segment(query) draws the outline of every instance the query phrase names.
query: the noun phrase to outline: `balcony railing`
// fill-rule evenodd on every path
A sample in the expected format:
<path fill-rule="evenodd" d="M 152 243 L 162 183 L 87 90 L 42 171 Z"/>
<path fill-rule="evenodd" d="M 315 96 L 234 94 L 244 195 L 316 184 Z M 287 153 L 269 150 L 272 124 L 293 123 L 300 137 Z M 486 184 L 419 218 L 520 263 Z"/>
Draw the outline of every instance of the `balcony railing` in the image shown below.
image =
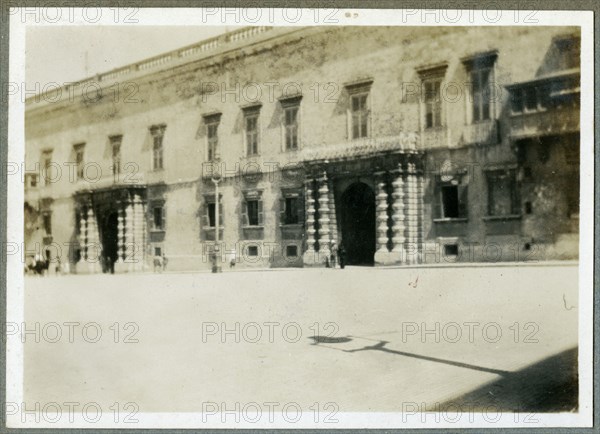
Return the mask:
<path fill-rule="evenodd" d="M 414 151 L 417 149 L 418 137 L 417 133 L 402 133 L 396 136 L 389 136 L 357 139 L 351 140 L 336 144 L 304 148 L 300 153 L 302 161 L 328 160 L 346 158 L 352 158 L 373 155 L 391 151 Z"/>
<path fill-rule="evenodd" d="M 451 146 L 450 129 L 443 127 L 432 129 L 427 129 L 421 132 L 421 145 L 422 149 L 446 148 Z"/>
<path fill-rule="evenodd" d="M 492 119 L 464 126 L 462 132 L 460 143 L 465 145 L 472 144 L 492 145 L 498 143 L 498 122 L 493 119 Z"/>
<path fill-rule="evenodd" d="M 522 138 L 547 135 L 551 135 L 578 132 L 580 128 L 580 115 L 578 107 L 573 108 L 553 109 L 548 109 L 544 111 L 514 115 L 510 121 L 511 129 L 510 134 L 512 138 Z"/>

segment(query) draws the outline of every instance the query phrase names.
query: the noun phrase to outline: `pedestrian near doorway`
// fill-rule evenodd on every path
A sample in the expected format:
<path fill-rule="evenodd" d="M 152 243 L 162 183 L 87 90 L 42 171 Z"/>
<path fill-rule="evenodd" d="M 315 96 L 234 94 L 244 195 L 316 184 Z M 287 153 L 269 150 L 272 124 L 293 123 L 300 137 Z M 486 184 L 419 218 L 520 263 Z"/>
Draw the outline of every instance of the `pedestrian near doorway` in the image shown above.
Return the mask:
<path fill-rule="evenodd" d="M 343 244 L 341 244 L 338 249 L 338 257 L 340 265 L 340 268 L 343 269 L 345 268 L 346 254 L 345 248 L 344 248 Z"/>
<path fill-rule="evenodd" d="M 332 243 L 330 258 L 330 264 L 331 268 L 336 268 L 337 256 L 337 246 L 335 242 Z"/>

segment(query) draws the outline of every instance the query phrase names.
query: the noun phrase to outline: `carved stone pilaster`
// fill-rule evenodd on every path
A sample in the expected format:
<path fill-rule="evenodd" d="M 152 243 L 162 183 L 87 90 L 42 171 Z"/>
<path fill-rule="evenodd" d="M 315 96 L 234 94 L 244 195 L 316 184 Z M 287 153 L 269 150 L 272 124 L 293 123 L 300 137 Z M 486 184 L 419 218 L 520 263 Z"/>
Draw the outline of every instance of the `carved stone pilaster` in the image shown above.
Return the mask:
<path fill-rule="evenodd" d="M 134 270 L 139 271 L 143 269 L 145 248 L 144 241 L 144 223 L 145 219 L 144 210 L 144 205 L 139 194 L 135 194 L 133 201 L 133 220 L 134 241 L 133 264 Z"/>
<path fill-rule="evenodd" d="M 327 183 L 328 183 L 329 196 L 330 222 L 330 230 L 331 246 L 336 245 L 339 240 L 336 210 L 334 192 L 333 183 L 331 179 L 328 179 Z"/>
<path fill-rule="evenodd" d="M 387 181 L 384 173 L 376 173 L 376 219 L 377 251 L 376 249 L 374 260 L 376 265 L 386 265 L 393 262 L 388 249 L 389 236 L 388 233 L 388 222 L 389 218 L 388 211 L 389 203 L 388 196 Z"/>
<path fill-rule="evenodd" d="M 393 235 L 392 239 L 393 243 L 392 255 L 394 262 L 403 263 L 406 261 L 405 242 L 406 241 L 405 232 L 406 227 L 405 222 L 404 183 L 402 170 L 400 169 L 396 174 L 394 181 L 392 183 L 393 190 L 392 194 L 393 202 L 392 207 L 393 211 L 392 215 L 393 225 L 392 227 Z"/>
<path fill-rule="evenodd" d="M 331 252 L 330 248 L 331 244 L 330 212 L 329 203 L 329 189 L 326 174 L 320 182 L 320 185 L 318 198 L 319 210 L 319 236 L 320 234 L 319 243 L 319 255 L 322 261 L 324 261 L 330 256 Z"/>
<path fill-rule="evenodd" d="M 96 217 L 92 205 L 87 210 L 87 231 L 86 244 L 87 256 L 86 254 L 87 270 L 90 273 L 95 273 L 100 271 L 100 261 L 102 250 L 99 235 Z"/>
<path fill-rule="evenodd" d="M 134 220 L 134 205 L 131 200 L 126 203 L 125 210 L 125 249 L 124 262 L 125 262 L 127 271 L 133 271 L 134 267 L 134 257 L 135 245 L 133 228 Z"/>
<path fill-rule="evenodd" d="M 406 211 L 407 233 L 407 238 L 406 242 L 407 246 L 407 264 L 416 264 L 418 261 L 418 224 L 419 214 L 418 206 L 417 177 L 415 163 L 410 161 L 407 168 L 406 189 Z"/>
<path fill-rule="evenodd" d="M 315 249 L 316 237 L 315 239 L 316 230 L 315 226 L 316 222 L 315 217 L 315 201 L 313 195 L 313 180 L 308 180 L 305 185 L 306 215 L 306 238 L 307 250 L 304 252 L 303 259 L 304 264 L 309 265 L 314 264 L 317 255 Z"/>

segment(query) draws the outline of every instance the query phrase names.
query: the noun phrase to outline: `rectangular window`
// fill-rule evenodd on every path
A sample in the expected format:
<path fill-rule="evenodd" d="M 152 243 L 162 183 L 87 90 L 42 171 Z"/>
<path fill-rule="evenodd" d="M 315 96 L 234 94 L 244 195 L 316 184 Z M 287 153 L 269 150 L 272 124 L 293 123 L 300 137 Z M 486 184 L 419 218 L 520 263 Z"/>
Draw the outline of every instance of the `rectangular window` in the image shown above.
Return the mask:
<path fill-rule="evenodd" d="M 252 199 L 245 198 L 243 213 L 242 217 L 244 226 L 263 226 L 263 207 L 261 199 L 250 198 Z"/>
<path fill-rule="evenodd" d="M 151 127 L 150 130 L 153 139 L 152 156 L 152 170 L 160 170 L 164 168 L 163 155 L 163 144 L 164 134 L 166 127 L 163 123 L 163 125 L 156 125 Z"/>
<path fill-rule="evenodd" d="M 477 122 L 491 119 L 491 106 L 490 101 L 491 91 L 489 79 L 491 70 L 487 68 L 485 69 L 478 69 L 471 71 L 472 95 L 473 100 L 472 115 L 473 122 Z"/>
<path fill-rule="evenodd" d="M 250 200 L 246 202 L 248 218 L 248 225 L 253 226 L 258 226 L 258 205 L 259 201 L 255 200 Z"/>
<path fill-rule="evenodd" d="M 215 227 L 216 225 L 216 218 L 215 203 L 213 202 L 207 204 L 208 218 L 210 228 L 211 227 Z"/>
<path fill-rule="evenodd" d="M 304 204 L 303 204 L 301 192 L 297 190 L 283 190 L 281 199 L 280 200 L 280 224 L 285 225 L 294 225 L 303 223 L 304 213 Z"/>
<path fill-rule="evenodd" d="M 488 171 L 486 175 L 488 187 L 488 216 L 499 216 L 516 215 L 520 214 L 519 199 L 517 184 L 516 173 L 516 169 L 510 169 L 506 170 L 498 170 Z"/>
<path fill-rule="evenodd" d="M 441 190 L 442 196 L 442 209 L 444 218 L 459 218 L 459 211 L 458 186 L 443 186 Z"/>
<path fill-rule="evenodd" d="M 352 136 L 353 139 L 368 137 L 369 116 L 368 101 L 368 93 L 362 93 L 358 94 L 351 95 L 351 108 Z"/>
<path fill-rule="evenodd" d="M 248 156 L 256 155 L 258 154 L 259 138 L 259 113 L 256 109 L 251 111 L 246 111 L 244 114 L 244 124 L 245 132 L 246 150 Z"/>
<path fill-rule="evenodd" d="M 467 200 L 468 188 L 466 185 L 454 184 L 449 184 L 445 183 L 440 186 L 440 199 L 441 217 L 446 219 L 457 218 L 467 218 L 468 214 Z"/>
<path fill-rule="evenodd" d="M 85 166 L 84 157 L 85 144 L 81 143 L 74 145 L 75 160 L 76 166 L 76 175 L 78 181 L 84 178 L 84 164 Z"/>
<path fill-rule="evenodd" d="M 213 197 L 208 197 L 205 202 L 203 219 L 202 224 L 204 228 L 216 228 L 216 205 Z M 223 209 L 222 202 L 219 206 L 219 225 L 220 229 L 223 229 Z"/>
<path fill-rule="evenodd" d="M 164 207 L 162 206 L 154 206 L 153 209 L 153 229 L 161 231 L 164 230 L 165 226 L 165 222 Z"/>
<path fill-rule="evenodd" d="M 52 234 L 52 216 L 50 212 L 46 212 L 42 214 L 43 220 L 43 226 L 45 231 L 48 236 Z"/>
<path fill-rule="evenodd" d="M 285 199 L 285 224 L 296 224 L 299 222 L 298 209 L 298 198 L 294 197 Z"/>
<path fill-rule="evenodd" d="M 162 256 L 162 251 L 161 247 L 156 246 L 155 248 L 154 246 L 154 256 Z"/>
<path fill-rule="evenodd" d="M 424 98 L 425 126 L 426 129 L 433 128 L 437 128 L 442 126 L 442 111 L 441 88 L 442 78 L 433 78 L 424 80 L 423 84 L 424 90 Z"/>
<path fill-rule="evenodd" d="M 121 148 L 122 136 L 112 136 L 108 139 L 110 139 L 112 154 L 112 167 L 113 175 L 119 175 L 121 172 Z"/>
<path fill-rule="evenodd" d="M 52 168 L 52 153 L 51 149 L 46 151 L 43 151 L 42 156 L 42 162 L 41 164 L 44 181 L 44 185 L 50 185 L 54 180 L 54 176 Z"/>
<path fill-rule="evenodd" d="M 458 245 L 456 244 L 445 244 L 444 247 L 444 255 L 447 256 L 457 256 L 458 254 Z"/>
<path fill-rule="evenodd" d="M 248 256 L 250 256 L 254 257 L 258 256 L 258 246 L 256 245 L 249 245 L 247 248 Z"/>
<path fill-rule="evenodd" d="M 212 121 L 206 125 L 207 129 L 207 157 L 208 161 L 213 161 L 218 158 L 218 131 L 219 121 Z"/>
<path fill-rule="evenodd" d="M 523 94 L 521 90 L 522 89 L 512 89 L 510 95 L 511 109 L 512 113 L 522 113 L 523 111 Z"/>
<path fill-rule="evenodd" d="M 285 139 L 285 150 L 294 150 L 298 149 L 298 120 L 299 108 L 298 104 L 293 106 L 285 107 L 284 110 L 284 117 Z"/>
<path fill-rule="evenodd" d="M 287 245 L 286 248 L 286 257 L 297 257 L 298 255 L 298 249 L 297 245 Z"/>

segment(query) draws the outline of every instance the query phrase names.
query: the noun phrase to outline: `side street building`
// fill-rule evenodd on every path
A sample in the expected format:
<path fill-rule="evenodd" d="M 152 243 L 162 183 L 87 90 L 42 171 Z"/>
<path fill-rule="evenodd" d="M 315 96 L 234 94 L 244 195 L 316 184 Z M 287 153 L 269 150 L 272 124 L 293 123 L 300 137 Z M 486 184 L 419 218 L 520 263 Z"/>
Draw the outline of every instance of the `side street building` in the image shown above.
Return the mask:
<path fill-rule="evenodd" d="M 169 270 L 207 270 L 218 239 L 218 255 L 224 267 L 323 267 L 332 250 L 343 244 L 349 265 L 373 265 L 573 259 L 578 258 L 580 37 L 576 27 L 248 27 L 29 98 L 26 102 L 25 244 L 29 255 L 38 252 L 78 273 L 101 272 L 113 261 L 116 273 L 151 270 L 154 257 L 166 255 Z"/>

